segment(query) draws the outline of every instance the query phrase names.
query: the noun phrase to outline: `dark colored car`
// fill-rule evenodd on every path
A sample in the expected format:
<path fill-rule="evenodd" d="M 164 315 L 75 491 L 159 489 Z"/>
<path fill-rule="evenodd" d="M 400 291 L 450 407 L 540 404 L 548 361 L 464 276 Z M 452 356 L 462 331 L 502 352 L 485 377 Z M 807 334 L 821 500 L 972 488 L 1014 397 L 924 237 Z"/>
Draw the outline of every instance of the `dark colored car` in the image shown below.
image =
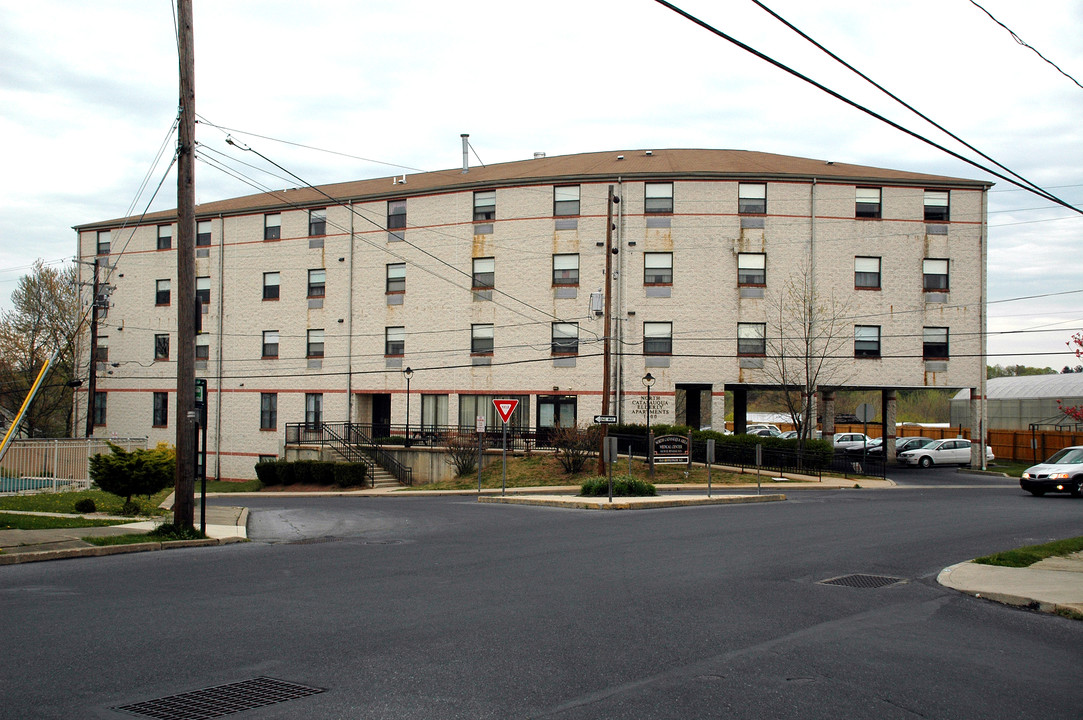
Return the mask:
<path fill-rule="evenodd" d="M 1059 451 L 1043 463 L 1028 468 L 1021 476 L 1020 485 L 1023 490 L 1037 496 L 1041 496 L 1047 493 L 1069 493 L 1075 497 L 1083 496 L 1083 446 L 1072 446 Z"/>

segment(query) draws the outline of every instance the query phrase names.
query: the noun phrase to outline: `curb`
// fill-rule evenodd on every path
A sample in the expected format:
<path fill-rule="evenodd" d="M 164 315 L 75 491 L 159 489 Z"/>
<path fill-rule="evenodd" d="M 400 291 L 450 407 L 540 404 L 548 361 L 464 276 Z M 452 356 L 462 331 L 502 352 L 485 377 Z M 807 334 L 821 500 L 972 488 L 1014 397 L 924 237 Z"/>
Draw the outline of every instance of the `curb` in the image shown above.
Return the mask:
<path fill-rule="evenodd" d="M 963 587 L 952 581 L 952 573 L 957 569 L 974 565 L 973 561 L 964 561 L 945 568 L 936 576 L 938 584 L 961 593 L 980 599 L 988 600 L 1019 608 L 1054 614 L 1069 614 L 1075 616 L 1083 616 L 1083 603 L 1068 603 L 1045 601 L 1031 597 L 1012 593 Z"/>
<path fill-rule="evenodd" d="M 122 545 L 96 546 L 58 550 L 34 551 L 19 553 L 0 554 L 0 566 L 34 562 L 84 557 L 97 557 L 120 554 L 166 550 L 194 547 L 205 547 L 247 542 L 246 538 L 210 538 L 206 539 L 139 543 Z"/>
<path fill-rule="evenodd" d="M 591 500 L 578 498 L 553 498 L 516 496 L 506 497 L 481 496 L 477 499 L 479 503 L 541 506 L 571 509 L 608 510 L 641 510 L 706 505 L 737 504 L 785 501 L 786 497 L 783 493 L 751 496 L 724 496 L 708 498 L 670 499 L 657 500 L 651 499 L 635 501 L 622 500 L 610 502 L 606 499 Z"/>

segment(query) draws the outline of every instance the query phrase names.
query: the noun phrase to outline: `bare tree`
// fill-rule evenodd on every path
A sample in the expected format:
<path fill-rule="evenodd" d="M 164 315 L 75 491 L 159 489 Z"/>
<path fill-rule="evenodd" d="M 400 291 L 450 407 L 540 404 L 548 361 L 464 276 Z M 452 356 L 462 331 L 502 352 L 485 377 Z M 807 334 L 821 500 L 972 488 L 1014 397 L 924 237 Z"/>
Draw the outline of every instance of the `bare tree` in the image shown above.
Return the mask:
<path fill-rule="evenodd" d="M 815 422 L 813 398 L 818 388 L 842 384 L 849 376 L 852 364 L 849 360 L 848 346 L 852 339 L 852 321 L 848 306 L 832 293 L 825 294 L 816 287 L 808 266 L 800 266 L 776 293 L 767 296 L 768 320 L 766 327 L 764 370 L 769 379 L 778 385 L 783 402 L 802 443 L 811 436 Z"/>
<path fill-rule="evenodd" d="M 13 414 L 17 412 L 43 364 L 54 352 L 61 351 L 58 359 L 23 421 L 23 427 L 30 436 L 63 436 L 72 434 L 72 389 L 66 384 L 74 377 L 73 333 L 79 322 L 79 297 L 73 265 L 59 269 L 46 266 L 40 259 L 34 265 L 31 273 L 22 277 L 12 295 L 13 309 L 0 313 L 0 405 Z"/>

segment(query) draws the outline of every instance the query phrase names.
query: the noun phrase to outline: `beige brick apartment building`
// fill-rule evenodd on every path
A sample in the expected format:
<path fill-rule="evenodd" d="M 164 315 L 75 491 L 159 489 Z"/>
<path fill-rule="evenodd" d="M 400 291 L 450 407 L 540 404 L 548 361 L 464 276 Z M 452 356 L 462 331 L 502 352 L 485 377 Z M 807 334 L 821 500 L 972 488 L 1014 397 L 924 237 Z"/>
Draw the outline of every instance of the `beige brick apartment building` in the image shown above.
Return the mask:
<path fill-rule="evenodd" d="M 780 316 L 797 312 L 779 298 L 804 281 L 820 301 L 846 310 L 833 387 L 880 389 L 889 408 L 895 389 L 930 386 L 979 389 L 984 370 L 986 182 L 744 151 L 679 149 L 589 153 L 265 193 L 198 206 L 196 274 L 204 334 L 196 341 L 197 376 L 208 379 L 210 476 L 250 478 L 258 458 L 280 454 L 287 422 L 371 422 L 375 434 L 408 421 L 415 427 L 473 425 L 479 413 L 498 428 L 491 397 L 519 397 L 514 424 L 532 427 L 588 422 L 602 410 L 607 212 L 612 211 L 611 370 L 610 411 L 626 423 L 646 421 L 646 373 L 652 375 L 651 421 L 722 427 L 725 389 L 736 391 L 738 423 L 743 424 L 745 390 L 776 384 L 771 338 Z M 95 435 L 149 435 L 151 442 L 174 440 L 176 314 L 175 211 L 77 226 L 80 259 L 107 265 L 110 307 L 99 323 L 97 396 L 77 399 L 77 416 L 93 412 Z M 609 206 L 609 186 L 620 202 Z M 408 395 L 405 368 L 413 370 Z"/>

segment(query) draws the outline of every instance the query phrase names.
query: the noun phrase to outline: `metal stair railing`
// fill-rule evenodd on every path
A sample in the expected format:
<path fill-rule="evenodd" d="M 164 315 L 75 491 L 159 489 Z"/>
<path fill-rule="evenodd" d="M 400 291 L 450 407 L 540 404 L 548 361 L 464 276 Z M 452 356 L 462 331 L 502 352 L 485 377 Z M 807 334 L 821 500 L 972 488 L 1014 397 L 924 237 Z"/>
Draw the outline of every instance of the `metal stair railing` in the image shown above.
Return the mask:
<path fill-rule="evenodd" d="M 287 425 L 287 444 L 311 443 L 328 446 L 347 461 L 365 463 L 375 484 L 375 479 L 371 471 L 378 465 L 395 477 L 398 482 L 408 486 L 412 485 L 412 468 L 403 464 L 390 453 L 374 443 L 364 430 L 364 424 L 345 422 L 343 423 L 321 423 L 317 425 L 300 423 Z"/>

